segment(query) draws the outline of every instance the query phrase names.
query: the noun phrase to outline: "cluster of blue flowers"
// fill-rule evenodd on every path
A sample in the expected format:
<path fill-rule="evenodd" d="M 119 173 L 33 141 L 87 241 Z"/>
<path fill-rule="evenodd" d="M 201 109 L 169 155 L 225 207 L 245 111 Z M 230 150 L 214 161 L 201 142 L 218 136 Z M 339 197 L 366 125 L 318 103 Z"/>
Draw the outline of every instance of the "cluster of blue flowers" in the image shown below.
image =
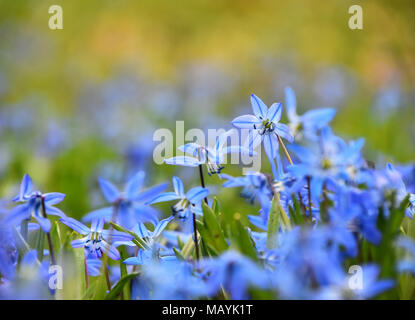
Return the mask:
<path fill-rule="evenodd" d="M 198 168 L 202 185 L 187 189 L 179 177 L 172 177 L 172 190 L 166 192 L 168 182 L 144 189 L 145 171 L 139 171 L 126 184 L 122 191 L 109 181 L 100 178 L 99 184 L 108 206 L 89 212 L 80 223 L 54 206 L 65 200 L 64 193 L 33 191 L 33 182 L 27 174 L 23 178 L 18 195 L 11 200 L 17 203 L 13 208 L 0 202 L 0 298 L 53 298 L 57 293 L 48 286 L 50 278 L 49 267 L 60 263 L 64 251 L 70 249 L 59 239 L 59 249 L 53 233 L 61 233 L 63 228 L 70 227 L 71 248 L 84 248 L 83 258 L 87 298 L 94 294 L 88 290 L 94 280 L 105 279 L 104 297 L 142 299 L 251 299 L 271 298 L 288 299 L 368 299 L 387 293 L 396 298 L 400 274 L 415 273 L 415 244 L 409 236 L 405 222 L 415 215 L 415 180 L 403 175 L 406 169 L 387 164 L 385 168 L 377 168 L 362 156 L 363 139 L 347 142 L 334 135 L 329 125 L 336 112 L 332 109 L 311 110 L 300 116 L 296 111 L 296 98 L 291 88 L 286 88 L 285 103 L 289 124 L 282 124 L 283 103 L 273 103 L 269 109 L 255 94 L 251 96 L 253 114 L 239 116 L 231 122 L 236 129 L 249 129 L 248 139 L 240 146 L 225 146 L 231 130 L 220 136 L 213 148 L 192 143 L 178 147 L 186 154 L 165 160 L 166 164 Z M 248 216 L 250 225 L 244 224 L 240 213 L 222 212 L 218 197 L 211 197 L 203 174 L 205 167 L 209 175 L 217 174 L 224 180 L 223 188 L 240 188 L 241 196 L 254 206 Z M 251 172 L 237 178 L 223 173 L 226 154 L 234 153 L 254 153 L 259 145 L 263 145 L 272 172 Z M 360 286 L 351 286 L 349 268 L 353 266 L 359 266 L 362 280 Z M 172 206 L 167 218 L 160 216 L 157 205 L 166 202 Z"/>

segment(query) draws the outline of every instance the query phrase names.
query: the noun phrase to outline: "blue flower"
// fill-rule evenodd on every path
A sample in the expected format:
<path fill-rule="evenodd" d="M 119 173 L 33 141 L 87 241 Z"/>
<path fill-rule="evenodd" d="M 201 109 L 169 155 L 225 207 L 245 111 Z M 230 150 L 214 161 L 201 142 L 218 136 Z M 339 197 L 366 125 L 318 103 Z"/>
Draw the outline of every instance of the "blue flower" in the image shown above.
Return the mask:
<path fill-rule="evenodd" d="M 20 188 L 19 194 L 13 198 L 13 201 L 18 202 L 23 202 L 23 204 L 19 205 L 12 209 L 8 216 L 4 219 L 4 223 L 13 225 L 17 225 L 24 220 L 29 220 L 32 216 L 37 221 L 44 232 L 49 233 L 51 228 L 51 224 L 49 220 L 43 216 L 43 206 L 44 204 L 45 214 L 62 217 L 66 216 L 62 211 L 52 206 L 64 200 L 65 196 L 64 194 L 55 192 L 43 194 L 39 191 L 32 191 L 33 185 L 31 178 L 26 174 L 23 178 Z"/>
<path fill-rule="evenodd" d="M 131 295 L 132 299 L 137 299 L 144 300 L 148 299 L 161 300 L 170 299 L 179 300 L 194 299 L 206 296 L 207 292 L 206 285 L 201 277 L 194 269 L 192 264 L 175 259 L 169 260 L 162 260 L 160 261 L 148 259 L 146 263 L 142 265 L 140 277 L 134 278 L 132 285 L 132 291 Z"/>
<path fill-rule="evenodd" d="M 155 227 L 153 231 L 149 231 L 143 223 L 138 223 L 132 231 L 142 238 L 149 248 L 148 250 L 139 249 L 137 257 L 130 257 L 122 262 L 128 265 L 142 265 L 146 261 L 151 260 L 153 256 L 158 255 L 158 250 L 160 245 L 156 242 L 157 239 L 161 234 L 167 226 L 173 219 L 174 217 L 172 216 L 168 218 L 161 220 Z"/>
<path fill-rule="evenodd" d="M 87 258 L 101 258 L 103 254 L 107 254 L 112 260 L 120 260 L 120 255 L 116 247 L 117 246 L 133 239 L 133 236 L 126 233 L 114 230 L 103 230 L 104 224 L 105 222 L 103 218 L 93 220 L 90 228 L 89 228 L 80 222 L 72 218 L 67 217 L 60 219 L 61 222 L 85 237 L 72 241 L 71 244 L 73 248 L 78 248 L 85 247 L 85 254 Z M 110 240 L 112 244 L 109 243 Z"/>
<path fill-rule="evenodd" d="M 245 299 L 249 298 L 248 289 L 255 287 L 263 289 L 267 288 L 269 284 L 269 279 L 264 269 L 262 269 L 249 259 L 236 252 L 231 250 L 224 253 L 219 257 L 201 261 L 198 267 L 202 268 L 208 289 L 209 295 L 214 295 L 218 293 L 221 287 L 231 294 L 231 298 L 237 300 Z"/>
<path fill-rule="evenodd" d="M 155 226 L 158 222 L 157 216 L 158 212 L 144 203 L 153 198 L 167 187 L 167 183 L 163 183 L 148 189 L 146 191 L 140 192 L 144 182 L 145 175 L 145 171 L 139 171 L 127 182 L 123 192 L 121 192 L 110 182 L 103 179 L 99 179 L 99 183 L 103 194 L 106 199 L 112 206 L 96 210 L 86 215 L 83 219 L 83 221 L 88 222 L 92 221 L 93 219 L 102 217 L 107 221 L 114 219 L 120 223 L 124 227 L 130 229 L 134 227 L 139 222 L 152 222 Z"/>
<path fill-rule="evenodd" d="M 173 182 L 174 192 L 163 193 L 157 196 L 148 202 L 148 204 L 152 204 L 169 201 L 176 200 L 180 200 L 172 207 L 173 215 L 181 219 L 186 220 L 190 215 L 193 212 L 197 214 L 202 214 L 201 201 L 208 196 L 209 190 L 205 188 L 200 187 L 196 187 L 191 189 L 185 194 L 183 182 L 177 177 L 173 177 L 172 182 Z"/>
<path fill-rule="evenodd" d="M 282 103 L 273 103 L 269 109 L 260 98 L 253 94 L 251 96 L 251 103 L 254 115 L 245 115 L 237 117 L 232 121 L 232 125 L 240 129 L 249 129 L 251 130 L 248 138 L 244 146 L 246 148 L 251 152 L 259 145 L 263 142 L 266 154 L 272 166 L 274 176 L 277 176 L 281 173 L 277 173 L 274 160 L 277 158 L 277 162 L 280 162 L 280 158 L 278 152 L 279 145 L 278 136 L 285 138 L 288 142 L 293 142 L 294 138 L 290 133 L 288 126 L 279 122 L 282 115 Z"/>
<path fill-rule="evenodd" d="M 267 177 L 263 174 L 259 172 L 248 172 L 245 176 L 241 177 L 233 177 L 229 175 L 222 175 L 227 181 L 222 186 L 226 188 L 243 187 L 240 195 L 252 204 L 253 204 L 255 200 L 258 200 L 262 208 L 268 208 L 270 199 L 272 198 L 272 191 L 269 185 Z"/>
<path fill-rule="evenodd" d="M 229 130 L 219 136 L 214 147 L 213 148 L 200 145 L 196 143 L 190 143 L 180 146 L 178 149 L 185 153 L 186 153 L 192 156 L 178 156 L 163 160 L 167 164 L 195 167 L 205 163 L 208 170 L 208 175 L 219 174 L 223 168 L 224 169 L 223 165 L 225 161 L 225 155 L 231 153 L 235 153 L 248 154 L 249 150 L 240 146 L 225 146 L 228 137 L 234 133 L 234 130 Z"/>
<path fill-rule="evenodd" d="M 328 126 L 321 130 L 319 148 L 315 149 L 309 149 L 305 147 L 297 145 L 290 145 L 289 148 L 298 158 L 300 162 L 288 167 L 287 171 L 298 180 L 309 178 L 311 179 L 311 190 L 312 198 L 317 201 L 322 192 L 324 183 L 329 182 L 337 185 L 340 180 L 351 180 L 356 179 L 361 166 L 360 149 L 362 145 L 362 141 L 352 142 L 349 146 L 340 138 L 332 134 L 331 130 Z M 299 181 L 297 185 L 301 185 Z"/>
<path fill-rule="evenodd" d="M 287 114 L 289 121 L 290 134 L 298 140 L 302 140 L 303 136 L 304 137 L 311 140 L 315 140 L 318 135 L 318 131 L 327 126 L 336 114 L 336 110 L 331 108 L 326 108 L 307 111 L 307 112 L 300 116 L 297 114 L 296 109 L 297 104 L 296 99 L 294 92 L 291 87 L 286 87 L 285 91 Z"/>

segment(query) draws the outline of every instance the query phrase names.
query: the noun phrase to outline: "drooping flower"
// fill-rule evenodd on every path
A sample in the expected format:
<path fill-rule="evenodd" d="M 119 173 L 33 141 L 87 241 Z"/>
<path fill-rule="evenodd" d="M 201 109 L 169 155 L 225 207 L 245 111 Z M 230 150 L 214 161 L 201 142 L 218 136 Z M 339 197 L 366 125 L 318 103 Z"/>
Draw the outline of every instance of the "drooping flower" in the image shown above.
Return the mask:
<path fill-rule="evenodd" d="M 273 103 L 269 109 L 260 98 L 253 94 L 251 96 L 251 103 L 254 115 L 245 115 L 237 117 L 232 121 L 232 125 L 237 128 L 251 130 L 247 140 L 244 146 L 246 148 L 251 152 L 263 142 L 266 155 L 271 163 L 274 176 L 277 176 L 281 173 L 278 173 L 275 164 L 275 159 L 277 159 L 277 163 L 280 163 L 280 158 L 278 153 L 279 145 L 278 136 L 284 138 L 291 143 L 293 142 L 293 138 L 287 125 L 279 123 L 282 115 L 282 103 Z"/>
<path fill-rule="evenodd" d="M 33 187 L 32 180 L 29 175 L 25 174 L 21 183 L 19 194 L 13 198 L 13 201 L 18 202 L 24 202 L 14 208 L 13 208 L 4 220 L 4 223 L 13 225 L 17 225 L 24 220 L 29 220 L 32 216 L 37 221 L 44 232 L 48 233 L 51 228 L 51 223 L 47 218 L 43 216 L 43 209 L 47 215 L 52 215 L 62 217 L 66 216 L 63 212 L 53 206 L 64 200 L 65 196 L 64 194 L 55 192 L 42 194 L 40 191 L 32 191 Z"/>
<path fill-rule="evenodd" d="M 133 239 L 133 236 L 126 233 L 115 230 L 103 230 L 105 222 L 104 218 L 99 218 L 92 221 L 91 227 L 89 228 L 80 222 L 72 218 L 67 217 L 60 219 L 61 222 L 80 234 L 84 236 L 83 238 L 74 240 L 71 242 L 72 248 L 80 248 L 84 246 L 86 258 L 100 258 L 106 253 L 112 260 L 120 260 L 120 254 L 116 248 L 117 246 Z"/>
<path fill-rule="evenodd" d="M 134 227 L 139 222 L 152 222 L 155 226 L 158 222 L 157 211 L 144 203 L 153 198 L 167 187 L 167 183 L 163 183 L 141 192 L 140 191 L 144 183 L 145 173 L 144 171 L 139 171 L 127 182 L 123 192 L 121 192 L 110 182 L 103 179 L 99 179 L 99 183 L 103 194 L 106 199 L 112 206 L 96 210 L 86 215 L 83 219 L 83 221 L 88 222 L 94 219 L 102 217 L 107 221 L 114 219 L 124 227 L 130 229 Z"/>
<path fill-rule="evenodd" d="M 214 147 L 203 146 L 196 143 L 190 143 L 180 146 L 178 149 L 190 155 L 178 156 L 164 160 L 166 164 L 194 167 L 204 164 L 206 165 L 209 175 L 215 174 L 219 174 L 224 167 L 225 159 L 225 155 L 232 153 L 248 154 L 249 150 L 245 147 L 233 145 L 234 146 L 226 146 L 227 138 L 233 134 L 235 130 L 229 130 L 219 136 Z"/>

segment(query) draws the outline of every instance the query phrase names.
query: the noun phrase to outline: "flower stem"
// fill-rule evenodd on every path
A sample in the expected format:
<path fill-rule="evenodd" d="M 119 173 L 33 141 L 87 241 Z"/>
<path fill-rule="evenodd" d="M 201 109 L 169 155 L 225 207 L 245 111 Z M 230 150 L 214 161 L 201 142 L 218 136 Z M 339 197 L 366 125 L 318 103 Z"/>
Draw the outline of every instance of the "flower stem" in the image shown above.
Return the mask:
<path fill-rule="evenodd" d="M 105 260 L 104 262 L 103 260 L 104 264 L 104 269 L 106 282 L 108 290 L 109 291 L 111 291 L 111 283 L 110 281 L 108 268 Z"/>
<path fill-rule="evenodd" d="M 51 265 L 56 265 L 56 261 L 55 258 L 54 253 L 50 232 L 49 232 L 47 233 L 46 234 L 49 248 L 49 252 L 51 260 Z M 45 204 L 45 199 L 42 195 L 41 201 L 42 205 L 42 211 L 43 217 L 47 219 L 46 209 Z"/>
<path fill-rule="evenodd" d="M 86 255 L 84 255 L 84 263 L 85 279 L 86 287 L 87 291 L 89 287 L 89 274 L 88 270 L 87 259 Z"/>
<path fill-rule="evenodd" d="M 282 147 L 286 157 L 291 165 L 293 165 L 293 162 L 284 143 L 279 135 L 277 135 L 277 136 L 279 143 Z"/>
<path fill-rule="evenodd" d="M 310 176 L 307 176 L 306 178 L 307 182 L 308 194 L 309 214 L 309 218 L 312 219 L 312 210 L 311 193 L 311 180 Z"/>
<path fill-rule="evenodd" d="M 197 229 L 196 220 L 196 215 L 193 211 L 192 213 L 193 225 L 194 234 L 194 238 L 196 255 L 196 260 L 199 261 L 200 256 L 199 252 L 198 239 Z M 201 184 L 202 187 L 205 188 L 205 185 L 203 172 L 203 168 L 201 164 L 199 164 L 199 172 Z M 204 201 L 207 205 L 208 203 L 208 201 L 206 197 L 205 196 Z"/>
<path fill-rule="evenodd" d="M 21 223 L 21 233 L 23 237 L 23 238 L 27 243 L 28 237 L 28 225 L 30 220 L 28 219 L 24 219 Z"/>
<path fill-rule="evenodd" d="M 281 146 L 288 161 L 289 161 L 290 165 L 293 165 L 293 162 L 287 149 L 283 141 L 279 135 L 277 135 L 277 136 L 279 143 Z M 305 206 L 302 200 L 301 194 L 302 193 L 298 192 L 298 196 L 300 204 L 304 211 L 304 214 L 306 214 L 306 211 Z"/>
<path fill-rule="evenodd" d="M 198 262 L 200 257 L 199 253 L 198 238 L 196 224 L 196 215 L 193 211 L 192 215 L 193 217 L 193 221 L 194 237 L 195 247 L 196 255 L 196 259 Z"/>
<path fill-rule="evenodd" d="M 205 188 L 205 185 L 203 172 L 203 168 L 201 164 L 199 164 L 199 172 L 201 184 L 202 187 Z M 207 205 L 208 203 L 208 201 L 206 197 L 205 196 L 204 200 Z"/>

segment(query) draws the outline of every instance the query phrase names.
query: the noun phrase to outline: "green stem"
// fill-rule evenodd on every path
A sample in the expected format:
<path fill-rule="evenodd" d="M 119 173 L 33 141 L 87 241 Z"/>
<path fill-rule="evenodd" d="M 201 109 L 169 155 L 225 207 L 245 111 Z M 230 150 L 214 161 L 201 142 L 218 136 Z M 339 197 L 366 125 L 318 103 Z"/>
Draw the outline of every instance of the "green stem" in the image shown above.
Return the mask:
<path fill-rule="evenodd" d="M 50 232 L 49 232 L 47 233 L 46 234 L 49 248 L 49 252 L 51 260 L 51 265 L 56 265 L 56 261 L 55 258 L 54 253 Z M 42 211 L 43 217 L 47 219 L 47 217 L 45 205 L 45 198 L 42 196 L 41 200 L 42 204 Z"/>

